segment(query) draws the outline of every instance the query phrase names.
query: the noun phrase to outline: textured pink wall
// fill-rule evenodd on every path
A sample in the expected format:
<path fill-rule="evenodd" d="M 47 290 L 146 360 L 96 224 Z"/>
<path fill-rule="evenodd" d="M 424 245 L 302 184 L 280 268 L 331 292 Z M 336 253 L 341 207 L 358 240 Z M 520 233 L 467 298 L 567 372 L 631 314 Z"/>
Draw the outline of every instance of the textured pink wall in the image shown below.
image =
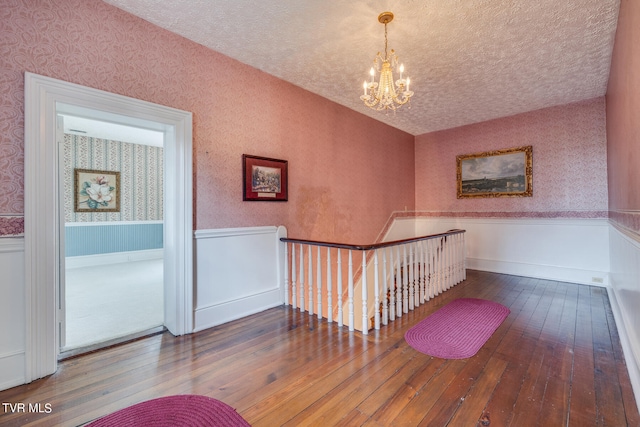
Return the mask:
<path fill-rule="evenodd" d="M 607 197 L 607 161 L 605 127 L 605 106 L 604 97 L 583 102 L 545 109 L 448 130 L 416 136 L 416 209 L 426 215 L 464 216 L 537 217 L 605 217 L 608 206 Z M 456 155 L 533 145 L 533 197 L 456 199 Z"/>
<path fill-rule="evenodd" d="M 315 239 L 335 239 L 368 243 L 377 237 L 393 210 L 414 209 L 414 137 L 396 130 L 159 28 L 102 2 L 91 0 L 54 0 L 50 1 L 0 0 L 0 189 L 0 214 L 23 214 L 23 126 L 24 72 L 28 71 L 193 112 L 194 116 L 194 156 L 195 220 L 197 229 L 285 224 L 291 236 Z M 242 202 L 242 157 L 243 153 L 286 159 L 289 163 L 289 203 Z M 9 226 L 0 224 L 0 230 L 13 230 L 20 217 Z"/>
<path fill-rule="evenodd" d="M 608 88 L 606 97 L 607 107 L 607 131 L 610 217 L 617 223 L 640 233 L 640 30 L 640 2 L 633 0 L 622 0 L 621 2 Z"/>

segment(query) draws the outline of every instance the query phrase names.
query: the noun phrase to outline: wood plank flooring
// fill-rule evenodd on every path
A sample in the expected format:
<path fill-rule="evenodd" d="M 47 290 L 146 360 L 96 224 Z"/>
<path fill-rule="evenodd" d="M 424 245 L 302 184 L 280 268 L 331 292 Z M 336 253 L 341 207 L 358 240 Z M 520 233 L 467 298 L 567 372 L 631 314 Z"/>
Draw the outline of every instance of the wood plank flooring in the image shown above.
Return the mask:
<path fill-rule="evenodd" d="M 578 285 L 468 270 L 467 280 L 379 331 L 371 331 L 367 337 L 283 306 L 192 335 L 175 338 L 167 333 L 61 362 L 55 375 L 0 393 L 0 403 L 42 404 L 43 413 L 15 412 L 0 407 L 0 426 L 77 426 L 140 401 L 175 394 L 202 394 L 222 400 L 233 407 L 253 426 L 482 426 L 640 426 L 640 420 L 605 288 Z M 404 331 L 453 299 L 465 297 L 484 298 L 509 306 L 511 314 L 475 356 L 464 360 L 442 360 L 417 352 L 404 342 Z"/>

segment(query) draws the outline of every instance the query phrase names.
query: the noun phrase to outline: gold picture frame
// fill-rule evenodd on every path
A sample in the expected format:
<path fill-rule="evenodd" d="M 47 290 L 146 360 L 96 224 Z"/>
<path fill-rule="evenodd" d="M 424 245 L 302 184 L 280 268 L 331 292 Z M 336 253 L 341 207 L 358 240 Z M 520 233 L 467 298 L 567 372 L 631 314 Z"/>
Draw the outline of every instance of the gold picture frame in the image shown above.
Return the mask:
<path fill-rule="evenodd" d="M 460 155 L 456 156 L 457 166 L 457 198 L 527 197 L 532 197 L 532 146 L 525 146 L 516 148 L 497 150 L 480 153 Z"/>
<path fill-rule="evenodd" d="M 120 172 L 76 168 L 74 171 L 74 212 L 120 212 Z"/>

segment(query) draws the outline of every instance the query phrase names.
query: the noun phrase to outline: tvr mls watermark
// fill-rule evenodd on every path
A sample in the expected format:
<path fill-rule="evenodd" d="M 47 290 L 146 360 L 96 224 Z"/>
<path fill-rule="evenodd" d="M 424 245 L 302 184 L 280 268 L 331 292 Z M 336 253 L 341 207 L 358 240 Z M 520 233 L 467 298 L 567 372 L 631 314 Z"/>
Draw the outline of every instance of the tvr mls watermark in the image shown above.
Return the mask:
<path fill-rule="evenodd" d="M 13 403 L 3 402 L 2 405 L 5 413 L 44 413 L 49 414 L 53 411 L 51 403 L 22 403 L 24 402 Z"/>

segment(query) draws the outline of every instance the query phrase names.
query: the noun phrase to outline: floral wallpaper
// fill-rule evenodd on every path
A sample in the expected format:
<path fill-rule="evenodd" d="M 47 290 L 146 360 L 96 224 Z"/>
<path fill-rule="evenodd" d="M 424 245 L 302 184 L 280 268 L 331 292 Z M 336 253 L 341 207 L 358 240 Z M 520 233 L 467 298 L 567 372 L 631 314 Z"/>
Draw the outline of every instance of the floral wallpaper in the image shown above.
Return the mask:
<path fill-rule="evenodd" d="M 291 237 L 339 239 L 361 242 L 373 240 L 393 210 L 414 209 L 413 137 L 155 26 L 103 2 L 91 0 L 2 0 L 0 16 L 0 183 L 4 191 L 0 193 L 0 213 L 22 215 L 24 202 L 23 181 L 24 71 L 35 73 L 192 112 L 194 119 L 194 222 L 196 229 L 274 225 L 286 225 Z M 289 203 L 242 202 L 242 153 L 289 160 Z"/>
<path fill-rule="evenodd" d="M 128 221 L 147 221 L 163 219 L 163 148 L 76 135 L 64 134 L 64 202 L 65 222 Z M 120 212 L 74 212 L 74 190 L 75 168 L 116 172 L 120 172 L 120 188 L 116 190 L 120 193 Z"/>
<path fill-rule="evenodd" d="M 500 217 L 507 218 L 530 217 L 553 218 L 606 218 L 608 209 L 606 129 L 605 124 L 605 100 L 601 98 L 531 112 L 462 127 L 418 136 L 416 140 L 416 209 L 421 215 L 436 216 Z M 456 156 L 528 145 L 533 146 L 533 197 L 456 199 Z"/>
<path fill-rule="evenodd" d="M 27 71 L 193 112 L 194 158 L 194 225 L 199 229 L 285 224 L 291 237 L 334 240 L 361 243 L 376 240 L 394 213 L 418 211 L 420 215 L 469 215 L 602 217 L 608 209 L 604 98 L 563 106 L 416 137 L 406 134 L 169 32 L 103 2 L 88 0 L 54 0 L 43 2 L 24 0 L 2 0 L 0 11 L 0 141 L 0 211 L 4 222 L 19 228 L 24 207 L 24 112 L 24 72 Z M 455 155 L 523 145 L 533 145 L 534 197 L 525 199 L 455 199 Z M 242 153 L 289 160 L 289 202 L 242 202 Z"/>

